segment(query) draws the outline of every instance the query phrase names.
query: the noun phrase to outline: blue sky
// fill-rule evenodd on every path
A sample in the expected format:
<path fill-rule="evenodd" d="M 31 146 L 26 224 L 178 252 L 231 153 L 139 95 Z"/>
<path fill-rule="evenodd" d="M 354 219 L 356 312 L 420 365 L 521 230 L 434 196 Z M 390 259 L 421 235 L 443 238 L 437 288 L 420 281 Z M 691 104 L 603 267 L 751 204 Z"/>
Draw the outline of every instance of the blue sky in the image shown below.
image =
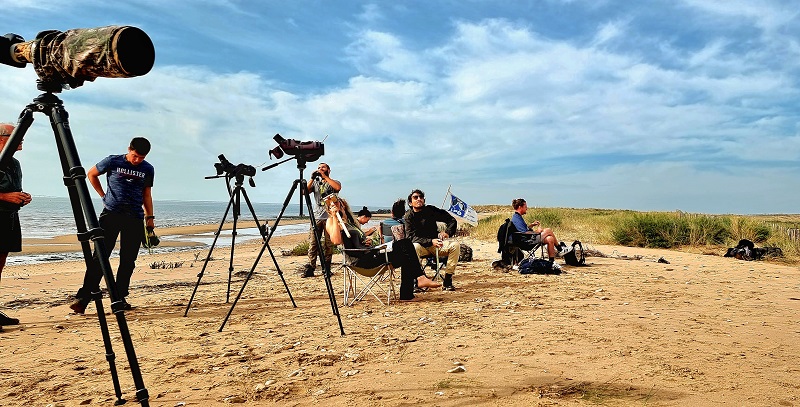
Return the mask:
<path fill-rule="evenodd" d="M 787 1 L 619 0 L 459 1 L 268 1 L 76 0 L 62 1 L 0 0 L 6 23 L 0 30 L 33 39 L 39 31 L 131 24 L 146 31 L 156 47 L 156 63 L 151 73 L 137 78 L 101 79 L 61 93 L 84 168 L 88 168 L 107 155 L 124 153 L 132 136 L 147 136 L 155 146 L 147 159 L 156 167 L 155 199 L 228 200 L 223 180 L 203 178 L 213 174 L 218 155 L 259 168 L 248 196 L 256 202 L 282 202 L 299 172 L 292 161 L 266 171 L 275 133 L 302 141 L 326 139 L 324 161 L 330 163 L 333 177 L 343 182 L 342 195 L 357 205 L 387 206 L 416 187 L 426 191 L 430 204 L 440 205 L 448 186 L 468 204 L 507 204 L 522 196 L 533 206 L 682 211 L 710 213 L 799 213 L 800 155 L 800 21 L 796 2 Z M 25 189 L 35 195 L 67 196 L 48 118 L 38 113 L 17 158 L 23 163 Z M 0 121 L 16 121 L 20 111 L 37 95 L 34 70 L 0 66 Z M 310 163 L 307 177 L 318 162 Z"/>

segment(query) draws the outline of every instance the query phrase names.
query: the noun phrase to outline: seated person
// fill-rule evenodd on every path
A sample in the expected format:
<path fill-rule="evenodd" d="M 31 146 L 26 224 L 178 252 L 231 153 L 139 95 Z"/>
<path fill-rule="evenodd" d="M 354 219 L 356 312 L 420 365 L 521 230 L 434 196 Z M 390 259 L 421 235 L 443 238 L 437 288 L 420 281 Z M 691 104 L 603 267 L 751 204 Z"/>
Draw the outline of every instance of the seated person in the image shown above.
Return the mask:
<path fill-rule="evenodd" d="M 340 197 L 336 200 L 332 200 L 326 206 L 329 215 L 325 226 L 333 244 L 343 245 L 345 249 L 360 249 L 366 251 L 346 252 L 346 255 L 353 265 L 360 268 L 373 268 L 385 263 L 386 256 L 381 249 L 371 249 L 371 240 L 367 238 L 355 219 L 346 201 Z M 401 269 L 400 300 L 409 301 L 414 299 L 414 279 L 419 287 L 437 288 L 442 285 L 429 280 L 424 274 L 412 243 L 407 238 L 390 242 L 391 249 L 388 253 L 388 258 L 393 267 Z M 341 216 L 342 221 L 350 234 L 348 239 L 341 224 L 337 218 L 336 213 Z"/>
<path fill-rule="evenodd" d="M 405 207 L 406 203 L 406 199 L 398 199 L 393 205 L 391 210 L 392 218 L 383 222 L 383 224 L 391 227 L 392 231 L 392 235 L 383 236 L 386 243 L 396 239 L 405 239 L 405 234 L 403 218 L 406 211 Z"/>
<path fill-rule="evenodd" d="M 372 212 L 365 206 L 356 214 L 358 223 L 362 226 L 368 223 L 372 217 Z M 375 245 L 380 244 L 380 236 L 376 232 L 378 228 L 374 226 L 364 231 L 365 236 L 370 237 Z"/>
<path fill-rule="evenodd" d="M 457 229 L 457 221 L 449 212 L 432 205 L 426 205 L 424 192 L 416 188 L 408 195 L 408 203 L 411 208 L 404 216 L 406 236 L 413 242 L 418 256 L 423 257 L 430 255 L 437 255 L 441 257 L 447 257 L 443 286 L 443 291 L 456 291 L 452 280 L 460 253 L 460 243 L 447 238 L 455 236 Z M 445 223 L 446 227 L 445 231 L 439 232 L 437 222 Z"/>
<path fill-rule="evenodd" d="M 517 198 L 512 201 L 512 206 L 515 212 L 510 220 L 518 231 L 531 237 L 527 241 L 528 247 L 522 246 L 520 247 L 526 250 L 530 250 L 537 244 L 543 242 L 547 247 L 549 259 L 553 263 L 556 253 L 560 256 L 566 253 L 569 249 L 565 247 L 562 252 L 556 252 L 555 246 L 560 243 L 550 228 L 541 228 L 539 220 L 533 221 L 530 225 L 526 224 L 523 217 L 527 212 L 528 208 L 525 200 L 521 198 Z"/>

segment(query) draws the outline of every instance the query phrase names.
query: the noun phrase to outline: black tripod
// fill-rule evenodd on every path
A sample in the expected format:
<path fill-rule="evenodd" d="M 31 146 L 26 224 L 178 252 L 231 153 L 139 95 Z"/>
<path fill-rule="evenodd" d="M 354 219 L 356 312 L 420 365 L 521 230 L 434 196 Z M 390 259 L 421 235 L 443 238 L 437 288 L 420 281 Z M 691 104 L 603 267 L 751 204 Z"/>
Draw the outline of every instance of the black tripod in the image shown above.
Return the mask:
<path fill-rule="evenodd" d="M 233 262 L 237 232 L 237 225 L 241 210 L 241 195 L 243 195 L 246 203 L 260 233 L 264 242 L 267 238 L 267 224 L 261 225 L 256 215 L 253 207 L 245 189 L 243 187 L 244 174 L 236 174 L 226 173 L 224 176 L 230 198 L 226 209 L 215 235 L 202 269 L 198 275 L 198 279 L 186 308 L 184 316 L 187 316 L 201 280 L 228 215 L 232 208 L 233 223 L 230 253 L 228 283 L 226 295 L 226 303 L 229 302 L 233 269 Z M 290 298 L 294 302 L 282 274 L 279 269 L 279 274 L 285 285 L 289 294 Z M 235 187 L 231 191 L 230 184 L 231 179 L 235 179 Z M 221 175 L 205 177 L 206 179 L 221 178 Z M 255 185 L 250 177 L 250 183 L 253 187 Z"/>
<path fill-rule="evenodd" d="M 271 257 L 278 272 L 282 275 L 280 268 L 276 260 L 272 250 L 269 246 L 269 240 L 276 230 L 291 199 L 295 191 L 299 185 L 301 197 L 300 213 L 302 217 L 302 201 L 305 197 L 305 205 L 308 210 L 312 229 L 315 229 L 315 244 L 317 244 L 320 263 L 323 269 L 326 286 L 332 309 L 333 314 L 337 317 L 341 335 L 345 334 L 335 297 L 335 293 L 331 281 L 330 263 L 325 260 L 324 249 L 321 243 L 321 237 L 315 228 L 316 222 L 307 183 L 303 176 L 303 171 L 306 167 L 307 158 L 300 155 L 297 155 L 262 169 L 264 171 L 283 163 L 293 159 L 297 159 L 297 167 L 299 171 L 299 178 L 295 180 L 284 202 L 281 210 L 272 227 L 273 233 L 269 235 L 264 242 L 260 251 L 255 261 L 231 307 L 219 329 L 220 333 L 228 320 L 234 309 L 265 250 L 268 250 Z"/>
<path fill-rule="evenodd" d="M 14 153 L 34 120 L 33 115 L 37 111 L 49 116 L 60 158 L 63 174 L 63 180 L 68 192 L 85 262 L 87 266 L 93 261 L 89 241 L 93 242 L 101 270 L 105 279 L 111 303 L 111 309 L 117 320 L 120 334 L 128 360 L 136 389 L 136 400 L 143 406 L 149 406 L 149 394 L 145 387 L 124 313 L 124 299 L 119 296 L 113 274 L 108 260 L 103 231 L 100 227 L 90 196 L 86 181 L 86 171 L 81 165 L 68 120 L 68 114 L 63 106 L 63 102 L 53 93 L 58 93 L 62 88 L 61 84 L 50 84 L 39 81 L 38 88 L 46 93 L 41 94 L 21 112 L 17 125 L 5 147 L 0 154 L 0 170 L 6 169 Z M 92 294 L 96 307 L 108 362 L 117 399 L 115 405 L 124 404 L 115 364 L 115 355 L 112 348 L 110 335 L 102 304 L 102 294 L 98 292 Z"/>

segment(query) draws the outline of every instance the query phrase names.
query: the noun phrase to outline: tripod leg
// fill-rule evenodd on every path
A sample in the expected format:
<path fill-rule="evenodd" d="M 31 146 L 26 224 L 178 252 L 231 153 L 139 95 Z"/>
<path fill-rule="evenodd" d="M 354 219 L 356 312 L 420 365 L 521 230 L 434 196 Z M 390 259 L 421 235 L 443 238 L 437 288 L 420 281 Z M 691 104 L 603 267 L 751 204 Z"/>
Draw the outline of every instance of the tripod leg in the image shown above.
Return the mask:
<path fill-rule="evenodd" d="M 115 362 L 116 357 L 112 347 L 110 335 L 103 305 L 102 304 L 102 292 L 96 292 L 92 294 L 95 305 L 101 329 L 107 359 L 112 377 L 112 380 L 117 400 L 114 404 L 119 405 L 125 404 L 126 400 L 122 398 L 122 394 Z"/>
<path fill-rule="evenodd" d="M 262 229 L 260 226 L 258 226 L 264 240 L 263 245 L 267 248 L 275 266 L 278 274 L 281 279 L 284 286 L 294 308 L 296 308 L 296 304 L 291 293 L 282 271 L 271 249 L 268 245 L 268 240 L 266 236 L 266 227 Z M 246 190 L 242 189 L 242 193 L 253 217 L 257 225 L 260 225 L 252 205 L 246 192 Z M 255 264 L 259 263 L 256 260 Z M 263 253 L 263 247 L 262 250 Z"/>
<path fill-rule="evenodd" d="M 265 241 L 238 293 L 232 305 L 222 323 L 218 331 L 221 332 L 229 319 L 243 292 L 264 252 L 269 246 L 268 244 L 272 234 L 270 234 Z M 286 209 L 291 198 L 298 185 L 298 181 L 296 180 L 291 188 L 282 208 L 273 226 L 273 230 L 278 226 L 283 214 Z M 289 294 L 290 298 L 294 307 L 297 307 L 290 293 Z M 288 287 L 284 279 L 284 284 L 286 287 L 288 293 Z M 270 248 L 270 253 L 272 256 L 272 252 Z M 283 279 L 282 273 L 281 278 Z"/>
<path fill-rule="evenodd" d="M 64 178 L 70 178 L 75 192 L 70 194 L 73 212 L 77 212 L 78 205 L 83 209 L 83 216 L 88 226 L 89 234 L 93 235 L 92 239 L 100 262 L 100 268 L 104 276 L 111 301 L 112 310 L 116 317 L 118 323 L 119 331 L 125 349 L 134 383 L 136 387 L 136 398 L 143 407 L 149 406 L 149 395 L 143 380 L 128 326 L 124 313 L 124 301 L 119 297 L 114 278 L 108 259 L 105 245 L 86 182 L 86 174 L 84 169 L 81 165 L 68 122 L 68 114 L 63 108 L 61 102 L 55 95 L 48 93 L 40 96 L 35 102 L 40 102 L 36 105 L 44 107 L 49 116 L 59 150 Z"/>
<path fill-rule="evenodd" d="M 240 214 L 240 193 L 242 189 L 240 185 L 237 184 L 231 197 L 234 203 L 233 206 L 233 223 L 228 270 L 228 283 L 226 293 L 226 303 L 230 303 L 231 282 L 234 268 L 233 264 L 236 240 L 238 219 Z"/>
<path fill-rule="evenodd" d="M 192 293 L 184 314 L 184 317 L 186 317 L 190 308 L 206 268 L 211 258 L 212 253 L 223 228 L 225 221 L 233 203 L 233 197 L 231 196 L 222 219 L 216 232 L 208 253 L 204 261 L 203 266 L 201 270 L 197 275 L 198 279 Z"/>
<path fill-rule="evenodd" d="M 337 303 L 335 297 L 335 291 L 332 284 L 331 277 L 330 262 L 326 260 L 325 250 L 321 242 L 321 237 L 318 231 L 314 227 L 314 232 L 316 243 L 318 247 L 318 254 L 321 265 L 323 269 L 324 277 L 329 298 L 333 314 L 337 317 L 341 335 L 345 335 Z M 309 211 L 310 221 L 313 228 L 316 222 L 312 208 L 310 193 L 307 188 L 307 184 L 302 181 L 302 170 L 301 168 L 301 179 L 296 181 L 300 184 L 301 196 L 305 197 L 306 205 Z"/>

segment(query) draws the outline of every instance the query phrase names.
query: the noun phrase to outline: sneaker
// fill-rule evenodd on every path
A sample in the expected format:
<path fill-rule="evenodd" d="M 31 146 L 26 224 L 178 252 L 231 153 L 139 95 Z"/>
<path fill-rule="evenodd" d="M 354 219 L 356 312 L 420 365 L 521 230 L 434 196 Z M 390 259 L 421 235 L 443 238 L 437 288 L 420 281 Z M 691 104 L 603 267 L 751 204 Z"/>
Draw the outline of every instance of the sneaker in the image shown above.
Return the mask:
<path fill-rule="evenodd" d="M 122 300 L 123 304 L 122 309 L 127 311 L 137 308 L 133 306 L 125 300 L 124 299 Z"/>
<path fill-rule="evenodd" d="M 84 299 L 78 298 L 77 300 L 68 306 L 73 310 L 74 313 L 79 314 L 84 314 L 87 306 L 88 306 L 89 301 Z"/>
<path fill-rule="evenodd" d="M 12 318 L 1 312 L 0 313 L 0 326 L 17 325 L 19 324 L 19 320 L 16 318 Z"/>
<path fill-rule="evenodd" d="M 558 257 L 562 257 L 573 250 L 573 248 L 565 245 L 566 246 L 562 246 L 558 253 Z"/>
<path fill-rule="evenodd" d="M 442 288 L 443 291 L 454 291 L 457 289 L 453 286 L 455 285 L 449 284 L 451 285 L 443 285 Z"/>

